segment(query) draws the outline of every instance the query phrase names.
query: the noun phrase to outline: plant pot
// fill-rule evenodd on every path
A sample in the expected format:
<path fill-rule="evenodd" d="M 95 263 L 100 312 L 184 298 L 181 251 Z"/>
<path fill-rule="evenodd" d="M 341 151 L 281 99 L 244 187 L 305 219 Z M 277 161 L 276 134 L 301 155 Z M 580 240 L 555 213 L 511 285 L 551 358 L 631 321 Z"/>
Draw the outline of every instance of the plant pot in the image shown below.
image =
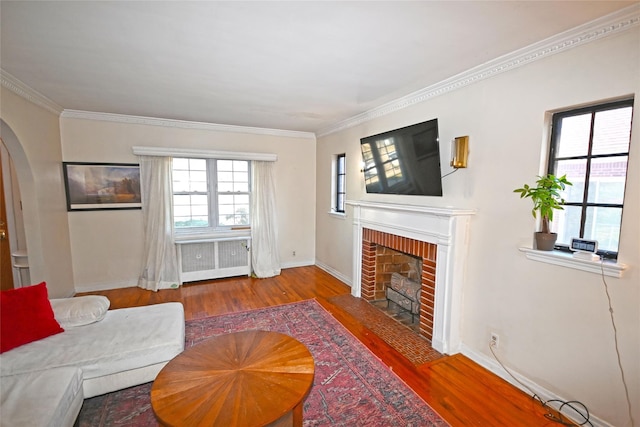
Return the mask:
<path fill-rule="evenodd" d="M 535 235 L 536 249 L 544 251 L 551 251 L 554 249 L 555 243 L 557 239 L 557 233 L 550 233 L 536 232 Z"/>

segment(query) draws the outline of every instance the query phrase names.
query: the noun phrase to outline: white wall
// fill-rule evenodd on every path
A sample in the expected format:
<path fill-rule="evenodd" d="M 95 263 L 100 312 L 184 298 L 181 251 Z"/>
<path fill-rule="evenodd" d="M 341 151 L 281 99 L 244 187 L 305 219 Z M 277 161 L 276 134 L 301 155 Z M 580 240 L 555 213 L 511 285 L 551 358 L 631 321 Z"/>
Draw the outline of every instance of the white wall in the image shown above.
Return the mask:
<path fill-rule="evenodd" d="M 532 183 L 541 171 L 541 154 L 546 152 L 545 112 L 631 94 L 640 94 L 640 29 L 635 29 L 565 51 L 439 96 L 402 110 L 318 139 L 317 160 L 316 256 L 318 263 L 339 277 L 352 278 L 352 217 L 342 220 L 329 216 L 331 159 L 334 154 L 347 152 L 347 198 L 433 206 L 449 206 L 478 209 L 471 225 L 466 283 L 464 289 L 463 349 L 486 366 L 492 360 L 487 344 L 492 330 L 500 335 L 499 355 L 506 365 L 535 384 L 567 400 L 576 399 L 586 404 L 594 417 L 616 426 L 628 425 L 626 401 L 617 363 L 610 317 L 602 279 L 599 275 L 527 260 L 517 247 L 530 244 L 535 226 L 529 201 L 522 201 L 511 191 L 525 183 Z M 442 154 L 443 174 L 449 172 L 449 143 L 455 136 L 470 135 L 469 168 L 444 178 L 444 197 L 366 195 L 360 169 L 359 138 L 438 117 Z M 630 266 L 622 278 L 607 278 L 617 325 L 621 358 L 630 390 L 635 422 L 640 422 L 640 177 L 640 120 L 636 120 L 633 129 L 619 261 Z M 636 98 L 636 118 L 640 109 L 640 100 Z"/>
<path fill-rule="evenodd" d="M 137 163 L 137 158 L 132 152 L 132 146 L 172 147 L 232 151 L 275 153 L 278 157 L 276 164 L 276 181 L 280 256 L 283 267 L 313 264 L 315 256 L 315 171 L 315 139 L 311 138 L 265 135 L 248 133 L 224 132 L 215 130 L 174 127 L 168 121 L 166 126 L 68 118 L 61 117 L 61 135 L 64 161 Z M 125 210 L 121 211 L 79 211 L 69 212 L 68 219 L 73 261 L 73 276 L 76 290 L 102 289 L 135 285 L 140 271 L 143 243 L 141 210 Z"/>
<path fill-rule="evenodd" d="M 24 225 L 30 268 L 30 277 L 33 284 L 46 281 L 50 297 L 64 297 L 74 294 L 72 274 L 69 236 L 64 191 L 62 177 L 60 135 L 58 115 L 32 103 L 10 91 L 2 86 L 0 116 L 2 120 L 2 138 L 15 165 L 22 201 Z"/>

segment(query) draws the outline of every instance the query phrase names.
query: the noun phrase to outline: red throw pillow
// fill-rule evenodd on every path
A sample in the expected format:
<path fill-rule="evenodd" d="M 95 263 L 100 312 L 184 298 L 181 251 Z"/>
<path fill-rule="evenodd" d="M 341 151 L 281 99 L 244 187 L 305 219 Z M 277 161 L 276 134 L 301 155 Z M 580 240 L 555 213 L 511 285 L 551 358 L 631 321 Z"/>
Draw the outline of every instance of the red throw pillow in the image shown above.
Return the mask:
<path fill-rule="evenodd" d="M 9 290 L 0 292 L 0 353 L 4 352 L 25 344 L 59 333 L 64 331 L 56 320 L 48 298 L 46 283 L 43 282 L 37 285 Z"/>

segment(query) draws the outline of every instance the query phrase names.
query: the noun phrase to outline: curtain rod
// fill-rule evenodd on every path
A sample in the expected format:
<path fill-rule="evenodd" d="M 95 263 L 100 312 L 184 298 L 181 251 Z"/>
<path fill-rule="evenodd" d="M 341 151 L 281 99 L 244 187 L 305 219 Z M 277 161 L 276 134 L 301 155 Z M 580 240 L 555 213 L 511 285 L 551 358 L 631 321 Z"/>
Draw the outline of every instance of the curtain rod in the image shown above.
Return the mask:
<path fill-rule="evenodd" d="M 258 153 L 246 152 L 224 151 L 211 150 L 162 147 L 132 146 L 134 155 L 147 156 L 161 156 L 178 157 L 201 158 L 211 158 L 231 160 L 244 160 L 267 161 L 277 161 L 277 155 L 272 153 Z"/>

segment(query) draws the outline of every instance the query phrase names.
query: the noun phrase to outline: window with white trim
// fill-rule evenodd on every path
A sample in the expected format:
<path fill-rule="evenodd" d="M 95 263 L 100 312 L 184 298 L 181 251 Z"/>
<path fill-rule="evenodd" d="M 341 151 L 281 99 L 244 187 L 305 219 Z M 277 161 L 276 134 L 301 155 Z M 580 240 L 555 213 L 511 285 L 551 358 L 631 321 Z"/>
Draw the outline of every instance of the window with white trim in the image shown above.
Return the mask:
<path fill-rule="evenodd" d="M 568 186 L 563 196 L 566 202 L 563 210 L 555 211 L 552 227 L 558 234 L 556 249 L 568 251 L 571 238 L 576 237 L 598 241 L 599 254 L 608 259 L 617 259 L 623 209 L 633 110 L 633 99 L 597 105 L 555 113 L 552 119 L 552 132 L 548 168 L 548 172 L 557 176 L 566 175 L 572 186 Z"/>
<path fill-rule="evenodd" d="M 248 227 L 250 223 L 250 162 L 245 160 L 204 159 L 196 158 L 173 158 L 172 165 L 173 198 L 174 208 L 174 226 L 177 233 L 192 232 L 201 232 L 225 230 L 237 227 Z"/>
<path fill-rule="evenodd" d="M 334 156 L 332 167 L 332 179 L 331 212 L 335 213 L 344 214 L 345 212 L 346 190 L 346 154 L 342 153 Z"/>

